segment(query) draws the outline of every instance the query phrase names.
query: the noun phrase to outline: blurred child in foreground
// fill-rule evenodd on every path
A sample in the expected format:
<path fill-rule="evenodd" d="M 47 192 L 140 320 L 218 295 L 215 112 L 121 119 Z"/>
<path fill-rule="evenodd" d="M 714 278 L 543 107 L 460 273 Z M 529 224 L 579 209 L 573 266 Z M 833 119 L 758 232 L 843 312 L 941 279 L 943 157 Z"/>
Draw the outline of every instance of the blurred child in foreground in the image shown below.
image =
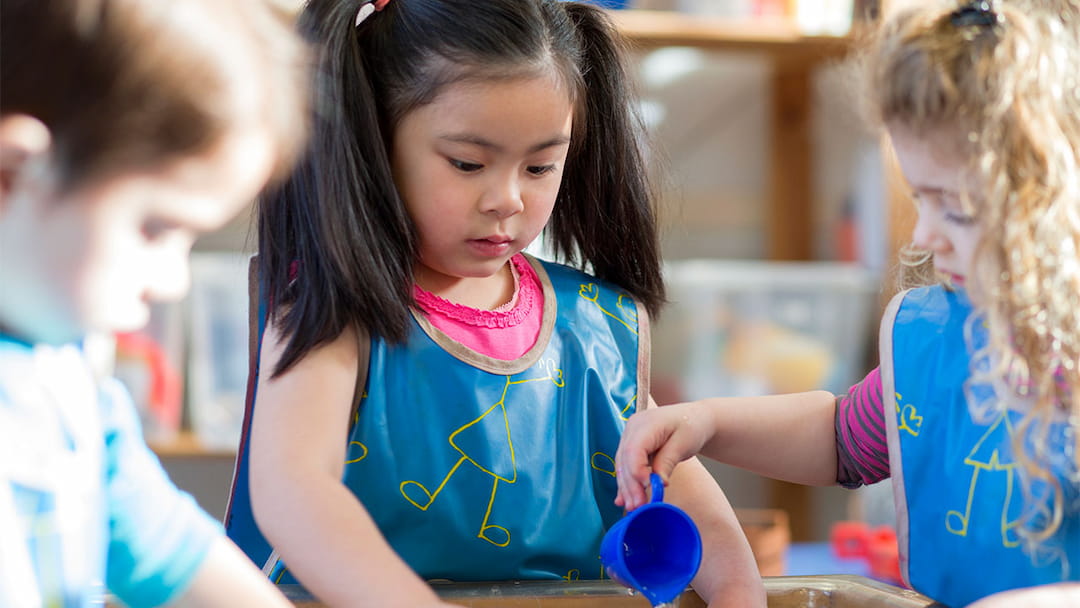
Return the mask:
<path fill-rule="evenodd" d="M 0 605 L 10 607 L 102 605 L 106 589 L 128 606 L 284 606 L 289 605 L 187 494 L 176 489 L 144 442 L 131 400 L 115 380 L 95 377 L 82 346 L 88 334 L 135 330 L 147 322 L 150 301 L 180 298 L 188 287 L 188 252 L 197 234 L 219 228 L 251 199 L 275 173 L 285 172 L 302 141 L 304 105 L 298 92 L 306 53 L 287 26 L 260 0 L 96 0 L 4 0 L 0 6 L 0 402 Z"/>

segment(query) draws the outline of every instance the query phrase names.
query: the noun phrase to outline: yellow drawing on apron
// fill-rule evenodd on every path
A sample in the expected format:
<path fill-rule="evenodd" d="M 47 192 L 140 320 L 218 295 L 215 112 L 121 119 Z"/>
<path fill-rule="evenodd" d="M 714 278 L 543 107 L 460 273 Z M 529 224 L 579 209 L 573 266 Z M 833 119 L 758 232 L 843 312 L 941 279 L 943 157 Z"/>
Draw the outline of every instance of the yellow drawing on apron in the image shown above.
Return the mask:
<path fill-rule="evenodd" d="M 511 430 L 506 411 L 506 398 L 512 386 L 534 382 L 550 381 L 558 387 L 565 386 L 562 372 L 552 359 L 543 359 L 536 364 L 546 375 L 542 377 L 515 380 L 513 376 L 507 376 L 500 399 L 475 419 L 453 431 L 448 438 L 450 445 L 462 455 L 446 474 L 433 492 L 420 482 L 409 480 L 400 483 L 400 490 L 405 499 L 418 508 L 426 511 L 435 500 L 460 466 L 467 462 L 492 477 L 492 489 L 478 537 L 500 547 L 504 547 L 510 544 L 510 532 L 504 527 L 488 523 L 500 481 L 511 484 L 516 482 L 517 468 Z M 461 446 L 468 434 L 478 430 L 486 445 L 493 439 L 504 438 L 505 442 L 503 446 L 492 448 L 486 456 L 505 455 L 509 459 L 481 462 L 469 448 Z M 479 429 L 483 427 L 489 428 L 487 432 Z"/>
<path fill-rule="evenodd" d="M 1009 521 L 1008 513 L 1013 493 L 1014 479 L 1014 470 L 1017 465 L 1009 453 L 1002 453 L 1000 448 L 1011 443 L 1013 430 L 1007 414 L 1003 412 L 980 438 L 964 460 L 965 465 L 973 467 L 964 511 L 951 510 L 946 513 L 946 527 L 949 532 L 961 536 L 966 536 L 973 503 L 977 488 L 979 477 L 982 472 L 1005 471 L 1005 495 L 1001 511 L 1000 526 L 1003 546 L 1010 548 L 1018 546 L 1020 541 L 1015 531 L 1019 521 Z"/>

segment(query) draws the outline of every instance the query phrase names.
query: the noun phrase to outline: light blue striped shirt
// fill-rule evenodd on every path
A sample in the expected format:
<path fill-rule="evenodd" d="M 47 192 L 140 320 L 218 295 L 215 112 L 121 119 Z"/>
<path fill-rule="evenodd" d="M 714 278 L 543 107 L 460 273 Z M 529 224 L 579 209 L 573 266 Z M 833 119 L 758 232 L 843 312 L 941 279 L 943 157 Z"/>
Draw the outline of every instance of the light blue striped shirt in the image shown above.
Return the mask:
<path fill-rule="evenodd" d="M 102 604 L 106 588 L 129 607 L 156 606 L 167 603 L 186 589 L 222 527 L 196 505 L 190 496 L 175 488 L 142 438 L 138 416 L 126 390 L 116 379 L 95 380 L 79 347 L 31 345 L 0 335 L 0 606 L 15 608 L 43 606 L 80 607 Z"/>

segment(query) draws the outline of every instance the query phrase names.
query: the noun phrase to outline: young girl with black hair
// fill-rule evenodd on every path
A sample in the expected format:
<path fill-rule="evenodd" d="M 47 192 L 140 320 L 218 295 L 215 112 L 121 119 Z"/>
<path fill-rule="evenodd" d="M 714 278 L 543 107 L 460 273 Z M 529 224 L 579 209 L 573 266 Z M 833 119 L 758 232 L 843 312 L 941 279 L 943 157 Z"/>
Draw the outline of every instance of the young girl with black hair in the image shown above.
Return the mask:
<path fill-rule="evenodd" d="M 276 195 L 261 202 L 259 275 L 269 308 L 248 440 L 243 446 L 229 526 L 232 535 L 279 582 L 296 580 L 332 605 L 420 605 L 437 601 L 426 580 L 600 579 L 599 540 L 619 516 L 613 459 L 625 418 L 648 403 L 648 320 L 664 302 L 652 195 L 620 39 L 602 10 L 587 4 L 549 0 L 396 0 L 369 5 L 350 0 L 312 0 L 299 19 L 319 51 L 314 141 L 302 166 Z M 693 585 L 714 606 L 764 606 L 764 593 L 752 556 L 727 500 L 700 463 L 679 465 L 669 495 L 706 529 L 704 563 Z M 544 262 L 521 252 L 542 233 L 567 265 Z M 254 517 L 266 540 L 256 533 L 247 508 L 248 489 Z"/>

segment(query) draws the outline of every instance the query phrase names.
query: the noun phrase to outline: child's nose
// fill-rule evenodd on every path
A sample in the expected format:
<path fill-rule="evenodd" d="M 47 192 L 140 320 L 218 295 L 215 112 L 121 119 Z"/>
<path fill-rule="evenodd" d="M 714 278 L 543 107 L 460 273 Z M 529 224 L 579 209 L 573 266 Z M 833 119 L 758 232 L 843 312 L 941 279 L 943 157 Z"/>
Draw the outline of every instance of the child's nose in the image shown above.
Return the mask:
<path fill-rule="evenodd" d="M 521 212 L 524 208 L 521 186 L 517 178 L 505 178 L 497 181 L 486 193 L 481 202 L 481 211 L 486 214 L 491 214 L 501 219 Z"/>
<path fill-rule="evenodd" d="M 172 253 L 154 256 L 154 264 L 148 270 L 146 295 L 153 301 L 172 301 L 181 299 L 187 292 L 190 286 L 190 271 L 188 261 L 188 252 L 186 248 L 182 253 Z"/>
<path fill-rule="evenodd" d="M 916 248 L 938 253 L 947 251 L 950 247 L 950 241 L 940 228 L 940 220 L 933 213 L 925 212 L 920 212 L 913 232 L 912 243 Z"/>

